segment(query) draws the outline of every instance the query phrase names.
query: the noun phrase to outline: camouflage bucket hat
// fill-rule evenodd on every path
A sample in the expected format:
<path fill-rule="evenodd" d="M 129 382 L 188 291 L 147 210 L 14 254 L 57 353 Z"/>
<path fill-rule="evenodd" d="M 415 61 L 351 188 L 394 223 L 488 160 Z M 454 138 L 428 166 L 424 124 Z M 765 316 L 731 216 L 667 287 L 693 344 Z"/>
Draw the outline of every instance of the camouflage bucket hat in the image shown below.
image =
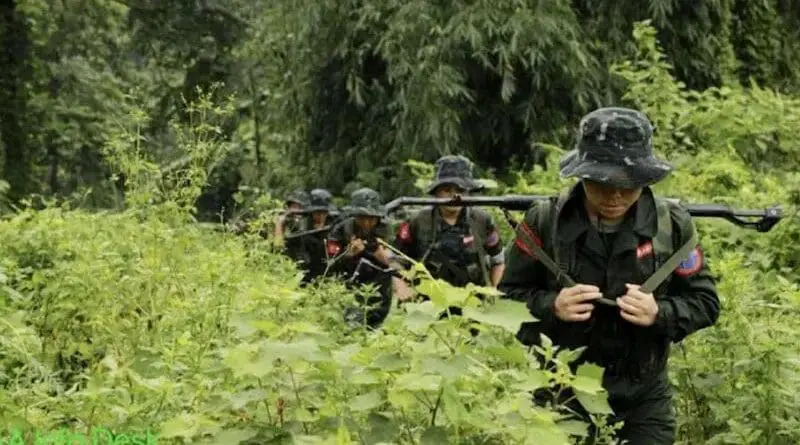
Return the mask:
<path fill-rule="evenodd" d="M 299 204 L 304 208 L 310 204 L 310 200 L 309 195 L 305 190 L 299 189 L 294 189 L 286 198 L 284 202 L 287 206 L 293 203 Z"/>
<path fill-rule="evenodd" d="M 473 165 L 471 161 L 464 156 L 456 155 L 449 155 L 440 158 L 436 163 L 436 171 L 434 180 L 429 186 L 427 190 L 427 194 L 434 194 L 436 189 L 440 186 L 451 184 L 467 191 L 480 191 L 485 187 L 473 178 Z"/>
<path fill-rule="evenodd" d="M 625 108 L 602 108 L 585 115 L 580 123 L 576 148 L 565 154 L 560 163 L 560 174 L 562 178 L 573 177 L 590 180 L 621 188 L 638 188 L 650 185 L 660 181 L 673 171 L 674 167 L 669 163 L 656 157 L 653 153 L 652 139 L 653 127 L 649 119 L 641 112 Z"/>
<path fill-rule="evenodd" d="M 381 195 L 376 191 L 369 188 L 362 188 L 355 191 L 351 194 L 351 201 L 349 206 L 345 207 L 346 213 L 351 216 L 374 216 L 382 218 L 388 216 L 385 207 L 381 202 Z"/>
<path fill-rule="evenodd" d="M 310 202 L 307 211 L 312 212 L 323 211 L 331 213 L 335 213 L 335 208 L 332 203 L 332 194 L 324 189 L 317 188 L 310 191 Z"/>

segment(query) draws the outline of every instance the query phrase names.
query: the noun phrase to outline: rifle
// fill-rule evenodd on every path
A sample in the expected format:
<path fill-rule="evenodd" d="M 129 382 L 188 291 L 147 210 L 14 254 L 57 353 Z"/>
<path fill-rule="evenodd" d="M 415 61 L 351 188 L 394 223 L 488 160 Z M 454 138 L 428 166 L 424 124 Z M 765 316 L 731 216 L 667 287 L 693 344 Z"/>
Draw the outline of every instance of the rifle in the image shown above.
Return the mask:
<path fill-rule="evenodd" d="M 402 207 L 409 206 L 473 206 L 498 207 L 504 210 L 506 218 L 514 228 L 517 224 L 507 212 L 511 210 L 526 211 L 538 201 L 550 199 L 550 196 L 534 195 L 475 196 L 457 196 L 450 198 L 402 197 L 393 200 L 386 204 L 387 211 L 391 213 Z M 740 227 L 755 230 L 762 233 L 770 231 L 784 216 L 782 207 L 778 206 L 755 210 L 743 209 L 734 209 L 727 206 L 715 204 L 695 204 L 685 203 L 677 198 L 667 198 L 671 202 L 682 205 L 693 217 L 702 217 L 723 218 Z M 756 220 L 748 220 L 743 218 L 759 218 Z"/>
<path fill-rule="evenodd" d="M 315 234 L 328 232 L 333 227 L 329 225 L 320 228 L 308 230 L 304 231 L 294 232 L 284 235 L 284 239 L 287 241 Z"/>
<path fill-rule="evenodd" d="M 352 282 L 356 282 L 357 278 L 364 273 L 361 271 L 365 268 L 368 270 L 372 270 L 380 274 L 384 274 L 403 279 L 402 273 L 390 267 L 382 267 L 380 262 L 375 256 L 367 252 L 364 252 L 359 260 L 355 270 L 351 276 L 347 281 Z"/>

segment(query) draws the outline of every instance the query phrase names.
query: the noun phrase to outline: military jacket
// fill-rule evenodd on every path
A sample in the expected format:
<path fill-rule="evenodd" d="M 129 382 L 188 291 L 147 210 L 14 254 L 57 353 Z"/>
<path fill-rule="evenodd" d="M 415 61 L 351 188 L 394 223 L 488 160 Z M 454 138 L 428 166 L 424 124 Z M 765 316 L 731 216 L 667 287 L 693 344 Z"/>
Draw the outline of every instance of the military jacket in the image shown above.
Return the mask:
<path fill-rule="evenodd" d="M 595 307 L 591 319 L 585 322 L 563 322 L 555 316 L 553 308 L 560 287 L 556 279 L 517 237 L 508 249 L 506 260 L 506 269 L 498 287 L 507 297 L 526 302 L 531 314 L 540 321 L 522 324 L 518 337 L 525 344 L 535 344 L 541 331 L 557 344 L 569 348 L 587 346 L 583 359 L 605 366 L 608 373 L 638 380 L 644 374 L 658 374 L 664 370 L 670 342 L 680 341 L 691 333 L 714 324 L 719 314 L 720 304 L 712 277 L 699 244 L 688 257 L 654 293 L 659 309 L 656 321 L 651 327 L 638 327 L 621 318 L 618 308 L 599 305 Z M 642 284 L 667 258 L 655 254 L 652 242 L 658 231 L 655 199 L 649 188 L 645 188 L 640 198 L 615 233 L 601 233 L 589 220 L 584 205 L 583 187 L 578 183 L 557 217 L 557 240 L 537 229 L 537 206 L 528 210 L 523 223 L 537 237 L 541 247 L 552 256 L 554 247 L 571 252 L 572 258 L 566 272 L 576 283 L 596 285 L 607 298 L 614 299 L 627 293 L 625 283 Z M 671 205 L 673 249 L 677 250 L 690 239 L 696 229 L 688 212 L 678 205 Z"/>
<path fill-rule="evenodd" d="M 435 277 L 444 279 L 452 284 L 462 286 L 469 282 L 481 285 L 486 284 L 484 272 L 487 268 L 504 262 L 503 246 L 500 236 L 490 215 L 478 208 L 463 208 L 455 224 L 451 225 L 445 221 L 435 207 L 426 207 L 414 213 L 407 221 L 400 224 L 396 232 L 394 245 L 399 250 L 412 259 L 423 262 Z M 450 262 L 452 266 L 467 272 L 461 276 L 455 276 L 436 260 L 434 253 L 440 254 L 442 259 Z M 479 233 L 472 233 L 472 225 Z"/>
<path fill-rule="evenodd" d="M 308 282 L 323 274 L 327 267 L 326 240 L 330 231 L 326 232 L 313 233 L 300 238 L 301 247 L 304 255 L 306 273 L 303 279 L 304 282 Z M 335 218 L 329 215 L 326 220 L 325 225 L 331 228 L 335 227 L 336 222 Z M 313 230 L 309 222 L 309 230 Z"/>

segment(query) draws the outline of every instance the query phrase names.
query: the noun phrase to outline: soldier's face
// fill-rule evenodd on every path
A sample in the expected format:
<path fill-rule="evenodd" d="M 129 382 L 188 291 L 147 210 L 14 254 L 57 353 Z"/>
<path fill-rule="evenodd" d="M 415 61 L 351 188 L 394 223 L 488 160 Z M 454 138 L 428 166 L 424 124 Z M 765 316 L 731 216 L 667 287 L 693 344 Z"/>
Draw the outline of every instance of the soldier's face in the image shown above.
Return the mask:
<path fill-rule="evenodd" d="M 587 202 L 590 210 L 604 219 L 618 219 L 624 216 L 631 207 L 639 198 L 642 192 L 642 188 L 628 189 L 620 188 L 584 179 L 583 184 Z"/>
<path fill-rule="evenodd" d="M 371 216 L 358 215 L 355 220 L 356 224 L 360 226 L 363 229 L 367 231 L 372 230 L 377 224 L 380 218 Z"/>
<path fill-rule="evenodd" d="M 314 211 L 316 212 L 312 212 L 312 218 L 314 223 L 316 224 L 320 224 L 324 223 L 327 218 L 328 214 L 328 212 L 322 211 Z"/>
<path fill-rule="evenodd" d="M 468 192 L 455 185 L 451 184 L 445 184 L 435 189 L 435 196 L 440 199 L 451 198 L 457 195 L 466 196 L 468 195 Z M 459 206 L 442 206 L 441 209 L 448 213 L 453 213 L 457 212 L 462 208 Z"/>

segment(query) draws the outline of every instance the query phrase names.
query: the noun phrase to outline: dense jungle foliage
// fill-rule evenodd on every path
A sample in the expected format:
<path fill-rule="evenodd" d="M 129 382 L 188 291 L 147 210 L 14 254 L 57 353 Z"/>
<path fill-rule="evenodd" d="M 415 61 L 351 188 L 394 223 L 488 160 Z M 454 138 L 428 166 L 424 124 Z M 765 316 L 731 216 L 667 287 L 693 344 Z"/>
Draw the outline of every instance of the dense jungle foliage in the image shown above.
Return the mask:
<path fill-rule="evenodd" d="M 612 63 L 635 57 L 633 21 L 650 19 L 676 78 L 694 90 L 756 82 L 762 87 L 791 95 L 800 89 L 800 5 L 790 1 L 699 0 L 691 3 L 672 0 L 474 1 L 349 1 L 135 0 L 14 0 L 1 7 L 0 165 L 13 199 L 34 192 L 78 201 L 81 207 L 114 207 L 120 203 L 125 177 L 114 181 L 102 148 L 133 109 L 147 117 L 140 148 L 163 169 L 181 165 L 182 157 L 171 122 L 188 123 L 187 104 L 212 88 L 218 98 L 236 94 L 233 109 L 218 126 L 231 148 L 220 160 L 198 204 L 202 218 L 216 220 L 221 210 L 229 218 L 240 206 L 233 197 L 240 188 L 267 190 L 280 194 L 299 186 L 322 186 L 341 196 L 364 184 L 389 196 L 412 192 L 410 171 L 396 167 L 408 158 L 429 162 L 446 153 L 467 154 L 485 170 L 507 180 L 517 171 L 551 163 L 540 144 L 569 145 L 578 117 L 594 108 L 621 101 L 626 83 L 607 69 Z M 780 150 L 780 142 L 764 140 L 765 150 Z"/>
<path fill-rule="evenodd" d="M 13 1 L 2 7 L 3 79 L 0 127 L 3 166 L 0 191 L 0 424 L 23 432 L 107 428 L 119 433 L 158 434 L 159 443 L 566 444 L 582 425 L 558 422 L 555 412 L 533 407 L 528 392 L 553 380 L 574 386 L 582 404 L 598 415 L 608 411 L 596 366 L 554 373 L 540 369 L 512 336 L 528 311 L 508 300 L 469 308 L 485 331 L 474 340 L 462 319 L 436 320 L 438 309 L 469 299 L 473 290 L 441 286 L 432 301 L 392 313 L 382 334 L 345 330 L 341 311 L 354 297 L 338 282 L 300 289 L 297 267 L 277 252 L 274 240 L 210 229 L 195 222 L 249 213 L 255 225 L 274 223 L 280 195 L 288 188 L 326 186 L 342 197 L 359 184 L 377 187 L 387 196 L 417 192 L 416 179 L 429 179 L 430 161 L 450 151 L 468 155 L 499 184 L 492 193 L 551 193 L 567 185 L 554 167 L 583 112 L 599 105 L 625 104 L 643 109 L 657 123 L 656 150 L 676 164 L 677 171 L 654 190 L 693 202 L 720 202 L 744 209 L 783 204 L 788 216 L 773 231 L 761 235 L 712 218 L 696 221 L 724 305 L 719 323 L 674 347 L 669 367 L 676 394 L 680 444 L 800 444 L 800 348 L 796 339 L 800 301 L 800 144 L 796 24 L 800 11 L 790 2 L 699 1 L 690 6 L 673 2 L 421 2 L 113 2 L 101 0 Z M 612 426 L 605 426 L 595 443 L 606 443 Z M 566 364 L 571 352 L 559 351 L 558 361 Z"/>

